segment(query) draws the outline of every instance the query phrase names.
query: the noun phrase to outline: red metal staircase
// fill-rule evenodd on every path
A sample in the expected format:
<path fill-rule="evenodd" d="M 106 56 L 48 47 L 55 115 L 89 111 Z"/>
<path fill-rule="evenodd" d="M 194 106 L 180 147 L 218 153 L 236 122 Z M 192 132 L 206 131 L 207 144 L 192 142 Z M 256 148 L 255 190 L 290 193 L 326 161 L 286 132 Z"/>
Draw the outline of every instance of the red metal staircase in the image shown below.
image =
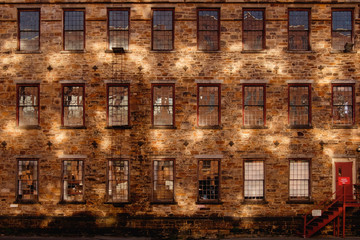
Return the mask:
<path fill-rule="evenodd" d="M 354 184 L 354 195 L 349 196 L 345 194 L 345 187 L 341 188 L 339 192 L 336 192 L 330 197 L 337 196 L 336 198 L 329 203 L 329 200 L 324 201 L 320 206 L 326 206 L 322 210 L 321 216 L 314 217 L 310 217 L 311 212 L 305 215 L 304 216 L 304 225 L 302 237 L 306 238 L 310 237 L 327 225 L 333 221 L 334 227 L 334 236 L 336 232 L 339 237 L 340 229 L 340 217 L 342 217 L 342 229 L 343 237 L 345 237 L 345 219 L 346 207 L 360 207 L 360 184 Z M 337 228 L 335 227 L 337 223 Z"/>

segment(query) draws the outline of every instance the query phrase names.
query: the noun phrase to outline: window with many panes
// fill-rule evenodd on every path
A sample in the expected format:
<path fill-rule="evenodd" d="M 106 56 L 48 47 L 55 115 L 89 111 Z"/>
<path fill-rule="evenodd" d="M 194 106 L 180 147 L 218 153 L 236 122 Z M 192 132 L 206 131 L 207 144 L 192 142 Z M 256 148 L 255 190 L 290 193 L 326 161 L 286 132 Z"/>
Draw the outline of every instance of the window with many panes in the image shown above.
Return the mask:
<path fill-rule="evenodd" d="M 130 84 L 107 84 L 107 94 L 108 98 L 107 105 L 107 110 L 108 126 L 110 127 L 125 126 L 129 126 L 130 112 L 130 98 L 129 100 L 130 92 Z"/>
<path fill-rule="evenodd" d="M 243 120 L 244 126 L 254 127 L 259 126 L 265 126 L 265 102 L 266 98 L 265 94 L 266 86 L 265 84 L 257 84 L 255 85 L 243 85 Z"/>
<path fill-rule="evenodd" d="M 83 160 L 65 160 L 63 161 L 62 184 L 62 200 L 64 201 L 75 202 L 80 202 L 84 200 L 84 186 L 83 181 L 84 175 Z"/>
<path fill-rule="evenodd" d="M 204 51 L 216 51 L 220 49 L 220 42 L 219 44 L 220 36 L 220 9 L 197 9 L 198 19 L 198 24 L 197 29 L 198 29 L 197 33 L 198 43 L 198 49 Z"/>
<path fill-rule="evenodd" d="M 198 84 L 198 107 L 197 109 L 198 113 L 198 117 L 197 121 L 199 127 L 212 127 L 219 126 L 221 117 L 220 113 L 221 93 L 221 84 Z"/>
<path fill-rule="evenodd" d="M 40 88 L 39 84 L 17 84 L 17 122 L 18 126 L 39 126 L 39 104 L 40 100 L 39 98 L 40 92 L 39 88 Z"/>
<path fill-rule="evenodd" d="M 128 160 L 118 159 L 113 159 L 108 161 L 108 182 L 107 187 L 108 185 L 108 201 L 111 202 L 128 202 L 129 200 L 129 162 Z"/>
<path fill-rule="evenodd" d="M 338 125 L 350 125 L 354 124 L 355 118 L 354 103 L 354 85 L 352 84 L 333 84 L 332 87 L 332 110 L 333 124 Z"/>
<path fill-rule="evenodd" d="M 85 88 L 84 84 L 63 84 L 62 87 L 62 126 L 69 127 L 84 127 L 85 101 Z"/>
<path fill-rule="evenodd" d="M 174 103 L 175 85 L 173 84 L 152 84 L 152 120 L 153 126 L 173 126 L 175 117 L 174 107 Z"/>
<path fill-rule="evenodd" d="M 290 160 L 290 167 L 289 188 L 289 194 L 290 200 L 292 199 L 294 200 L 309 199 L 310 193 L 310 161 L 308 160 Z"/>
<path fill-rule="evenodd" d="M 64 11 L 64 42 L 63 41 L 64 46 L 64 50 L 70 51 L 83 50 L 84 50 L 85 46 L 85 11 L 83 10 L 73 10 L 67 9 L 65 10 Z"/>
<path fill-rule="evenodd" d="M 300 126 L 298 127 L 305 126 L 311 126 L 311 84 L 295 84 L 293 85 L 289 85 L 289 122 L 290 126 Z"/>
<path fill-rule="evenodd" d="M 172 9 L 153 9 L 152 30 L 152 50 L 173 50 L 174 46 L 174 10 Z"/>
<path fill-rule="evenodd" d="M 246 160 L 244 163 L 244 199 L 261 200 L 265 199 L 264 198 L 264 188 L 265 190 L 264 183 L 264 161 L 262 160 Z"/>
<path fill-rule="evenodd" d="M 310 9 L 289 9 L 289 20 L 288 25 L 289 23 L 288 34 L 288 49 L 291 50 L 301 50 L 305 51 L 310 49 L 309 41 L 310 23 Z"/>
<path fill-rule="evenodd" d="M 17 184 L 17 191 L 16 195 L 17 201 L 24 202 L 33 202 L 38 200 L 38 160 L 34 159 L 20 159 L 18 161 Z"/>
<path fill-rule="evenodd" d="M 125 50 L 129 50 L 129 11 L 128 9 L 109 9 L 108 12 L 108 31 L 109 37 L 108 35 L 109 43 L 109 49 L 118 48 L 122 48 Z"/>
<path fill-rule="evenodd" d="M 346 49 L 344 47 L 346 43 L 352 43 L 353 39 L 353 10 L 349 9 L 332 9 L 332 48 L 335 50 L 342 50 Z"/>
<path fill-rule="evenodd" d="M 216 202 L 220 200 L 220 181 L 219 183 L 220 175 L 219 177 L 220 169 L 220 160 L 216 159 L 203 159 L 198 161 L 198 202 L 205 202 L 209 201 L 212 202 Z"/>
<path fill-rule="evenodd" d="M 174 200 L 174 160 L 172 159 L 165 159 L 163 160 L 154 160 L 153 163 L 153 201 L 158 202 L 173 202 Z"/>
<path fill-rule="evenodd" d="M 265 10 L 263 9 L 244 9 L 243 12 L 243 49 L 246 50 L 260 50 L 265 49 Z"/>
<path fill-rule="evenodd" d="M 35 51 L 39 50 L 40 46 L 40 10 L 38 9 L 19 9 L 18 12 L 18 49 L 21 51 Z"/>

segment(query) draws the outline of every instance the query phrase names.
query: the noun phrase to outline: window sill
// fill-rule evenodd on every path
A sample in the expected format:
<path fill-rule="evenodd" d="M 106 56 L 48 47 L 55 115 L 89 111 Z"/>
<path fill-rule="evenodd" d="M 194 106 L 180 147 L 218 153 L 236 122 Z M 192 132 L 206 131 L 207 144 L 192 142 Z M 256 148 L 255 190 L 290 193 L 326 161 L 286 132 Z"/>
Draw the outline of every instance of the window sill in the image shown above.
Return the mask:
<path fill-rule="evenodd" d="M 150 127 L 150 129 L 177 129 L 177 127 L 173 126 L 154 126 Z"/>
<path fill-rule="evenodd" d="M 41 54 L 44 52 L 40 51 L 32 51 L 22 50 L 19 50 L 15 51 L 15 54 Z"/>
<path fill-rule="evenodd" d="M 195 129 L 222 129 L 222 127 L 220 126 L 196 126 Z"/>
<path fill-rule="evenodd" d="M 215 200 L 201 201 L 199 200 L 195 203 L 198 205 L 222 205 L 223 203 L 223 202 L 219 200 Z"/>
<path fill-rule="evenodd" d="M 293 126 L 288 126 L 288 129 L 313 129 L 313 126 L 309 125 L 291 125 Z"/>
<path fill-rule="evenodd" d="M 71 204 L 78 205 L 76 204 L 81 205 L 87 204 L 86 203 L 86 201 L 65 201 L 63 200 L 58 203 L 59 204 Z"/>
<path fill-rule="evenodd" d="M 261 199 L 245 199 L 242 203 L 242 204 L 247 205 L 262 205 L 267 204 L 269 203 L 265 200 L 263 199 L 259 200 Z"/>
<path fill-rule="evenodd" d="M 174 50 L 150 50 L 151 53 L 176 53 L 176 51 Z"/>
<path fill-rule="evenodd" d="M 37 125 L 28 125 L 26 126 L 18 126 L 15 128 L 20 129 L 41 129 L 41 127 Z"/>
<path fill-rule="evenodd" d="M 332 125 L 331 129 L 357 129 L 358 127 L 354 125 Z"/>
<path fill-rule="evenodd" d="M 332 50 L 331 49 L 330 54 L 337 54 L 341 53 L 350 54 L 355 54 L 358 52 L 354 51 L 346 52 L 343 50 Z"/>
<path fill-rule="evenodd" d="M 266 50 L 242 50 L 241 53 L 246 54 L 250 54 L 254 53 L 257 54 L 255 53 L 267 54 Z"/>
<path fill-rule="evenodd" d="M 242 126 L 241 129 L 268 129 L 268 127 L 266 126 Z"/>
<path fill-rule="evenodd" d="M 317 52 L 310 50 L 309 50 L 286 50 L 286 53 L 299 54 L 313 54 Z"/>
<path fill-rule="evenodd" d="M 86 126 L 61 126 L 60 129 L 87 129 Z"/>
<path fill-rule="evenodd" d="M 177 202 L 173 201 L 162 201 L 164 202 L 158 201 L 154 201 L 149 203 L 152 205 L 177 205 Z"/>
<path fill-rule="evenodd" d="M 198 50 L 195 52 L 200 53 L 220 53 L 223 51 L 217 50 Z"/>
<path fill-rule="evenodd" d="M 104 128 L 106 129 L 132 129 L 132 126 L 126 125 L 122 126 L 108 126 Z"/>
<path fill-rule="evenodd" d="M 14 201 L 14 204 L 30 204 L 28 205 L 35 204 L 41 204 L 39 201 L 35 200 L 19 200 L 21 199 Z"/>
<path fill-rule="evenodd" d="M 62 54 L 79 54 L 86 53 L 86 51 L 84 50 L 64 50 L 59 52 Z"/>
<path fill-rule="evenodd" d="M 113 205 L 115 207 L 124 207 L 126 205 L 131 204 L 131 202 L 107 202 L 103 203 L 106 204 Z"/>
<path fill-rule="evenodd" d="M 288 204 L 314 204 L 314 201 L 308 200 L 289 200 L 285 202 Z"/>
<path fill-rule="evenodd" d="M 105 53 L 114 53 L 113 50 L 109 49 L 105 50 Z M 131 51 L 127 50 L 125 50 L 125 53 L 133 53 Z M 120 53 L 115 53 L 118 54 L 122 54 Z"/>

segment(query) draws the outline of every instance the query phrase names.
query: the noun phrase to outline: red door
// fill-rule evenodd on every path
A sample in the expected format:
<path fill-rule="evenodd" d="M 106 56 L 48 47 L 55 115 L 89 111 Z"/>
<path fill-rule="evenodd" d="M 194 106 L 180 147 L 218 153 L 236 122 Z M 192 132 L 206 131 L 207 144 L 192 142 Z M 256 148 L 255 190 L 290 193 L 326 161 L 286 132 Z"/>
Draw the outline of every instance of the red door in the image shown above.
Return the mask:
<path fill-rule="evenodd" d="M 343 185 L 339 185 L 339 178 L 342 177 L 348 177 L 350 180 L 349 184 L 346 184 L 345 187 L 345 192 L 346 198 L 347 200 L 351 200 L 353 199 L 352 182 L 352 162 L 337 162 L 335 163 L 336 173 L 336 197 L 339 197 L 343 192 Z"/>

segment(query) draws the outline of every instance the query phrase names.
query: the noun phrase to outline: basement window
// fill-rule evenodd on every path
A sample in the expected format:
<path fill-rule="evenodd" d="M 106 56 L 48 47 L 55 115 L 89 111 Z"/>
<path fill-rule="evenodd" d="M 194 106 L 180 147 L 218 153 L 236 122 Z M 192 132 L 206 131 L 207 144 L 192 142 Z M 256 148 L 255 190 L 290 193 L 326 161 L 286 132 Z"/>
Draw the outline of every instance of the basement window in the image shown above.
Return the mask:
<path fill-rule="evenodd" d="M 62 184 L 63 189 L 62 194 L 62 200 L 66 202 L 82 202 L 84 199 L 84 189 L 83 180 L 84 176 L 83 167 L 83 161 L 81 160 L 65 160 L 63 161 Z"/>
<path fill-rule="evenodd" d="M 18 161 L 17 187 L 16 196 L 17 202 L 26 203 L 30 203 L 39 201 L 38 200 L 38 160 L 32 159 L 22 159 Z"/>
<path fill-rule="evenodd" d="M 152 50 L 165 51 L 173 50 L 174 48 L 174 10 L 172 9 L 153 9 L 152 30 Z"/>
<path fill-rule="evenodd" d="M 216 159 L 206 159 L 198 161 L 198 202 L 219 202 L 220 198 L 220 181 L 219 183 L 220 175 L 219 177 L 220 171 L 220 160 Z"/>
<path fill-rule="evenodd" d="M 333 124 L 336 125 L 344 126 L 349 125 L 353 125 L 355 121 L 354 102 L 354 84 L 333 84 L 332 87 L 332 106 Z"/>
<path fill-rule="evenodd" d="M 156 202 L 174 202 L 174 160 L 172 159 L 165 159 L 161 160 L 154 160 L 153 165 L 153 201 Z"/>
<path fill-rule="evenodd" d="M 39 106 L 40 98 L 39 100 L 40 90 L 40 84 L 17 84 L 17 125 L 21 127 L 35 127 L 39 125 Z"/>
<path fill-rule="evenodd" d="M 289 30 L 288 37 L 288 50 L 303 51 L 308 51 L 310 48 L 309 41 L 309 37 L 310 27 L 309 29 L 310 21 L 310 9 L 290 9 L 289 12 L 289 27 L 288 32 Z"/>
<path fill-rule="evenodd" d="M 77 10 L 66 9 L 64 12 L 64 46 L 63 46 L 65 51 L 79 51 L 84 50 L 85 42 L 85 11 L 83 10 Z"/>
<path fill-rule="evenodd" d="M 129 126 L 130 112 L 130 107 L 129 109 L 130 103 L 129 99 L 130 93 L 130 84 L 107 84 L 107 95 L 108 99 L 107 104 L 107 111 L 108 127 L 116 127 Z"/>
<path fill-rule="evenodd" d="M 265 99 L 266 101 L 265 94 L 266 85 L 262 84 L 246 85 L 244 83 L 243 88 L 243 123 L 245 127 L 255 127 L 253 128 L 260 127 L 265 125 Z"/>
<path fill-rule="evenodd" d="M 198 101 L 197 115 L 198 117 L 197 122 L 199 127 L 207 127 L 214 128 L 219 127 L 221 117 L 220 112 L 220 108 L 221 98 L 220 100 L 221 92 L 221 84 L 198 84 L 198 96 L 197 103 Z"/>
<path fill-rule="evenodd" d="M 172 127 L 174 126 L 175 116 L 174 106 L 175 84 L 152 84 L 152 122 L 153 126 L 157 126 Z"/>
<path fill-rule="evenodd" d="M 244 9 L 243 12 L 243 50 L 248 51 L 254 50 L 257 51 L 265 49 L 265 10 L 263 9 Z"/>
<path fill-rule="evenodd" d="M 84 100 L 85 94 L 85 88 L 84 84 L 62 84 L 62 99 L 63 97 L 62 104 L 62 126 L 74 128 L 79 127 L 84 127 L 85 123 L 85 98 Z"/>
<path fill-rule="evenodd" d="M 19 32 L 18 37 L 18 49 L 21 51 L 38 51 L 40 47 L 40 10 L 38 9 L 19 9 L 18 12 L 18 18 L 19 24 L 18 28 Z"/>
<path fill-rule="evenodd" d="M 130 17 L 129 10 L 125 9 L 118 10 L 116 9 L 109 9 L 108 12 L 108 20 L 109 42 L 109 49 L 118 48 L 122 48 L 127 51 L 128 49 L 129 51 L 129 21 Z"/>
<path fill-rule="evenodd" d="M 311 85 L 306 84 L 296 84 L 294 85 L 289 85 L 289 122 L 290 126 L 297 127 L 307 127 L 311 125 Z"/>
<path fill-rule="evenodd" d="M 244 163 L 244 199 L 247 200 L 264 200 L 264 161 L 262 160 L 246 160 Z"/>
<path fill-rule="evenodd" d="M 351 9 L 332 9 L 332 48 L 335 50 L 345 50 L 345 44 L 348 43 L 352 43 L 353 41 L 353 10 Z"/>
<path fill-rule="evenodd" d="M 124 202 L 128 202 L 129 200 L 129 160 L 113 159 L 108 161 L 108 167 L 108 201 L 113 203 Z"/>
<path fill-rule="evenodd" d="M 220 48 L 220 9 L 198 9 L 197 13 L 198 17 L 198 29 L 197 33 L 198 41 L 198 50 L 203 51 L 218 51 Z"/>
<path fill-rule="evenodd" d="M 289 194 L 290 200 L 309 200 L 310 194 L 310 161 L 308 160 L 290 160 L 290 168 L 289 189 Z"/>

